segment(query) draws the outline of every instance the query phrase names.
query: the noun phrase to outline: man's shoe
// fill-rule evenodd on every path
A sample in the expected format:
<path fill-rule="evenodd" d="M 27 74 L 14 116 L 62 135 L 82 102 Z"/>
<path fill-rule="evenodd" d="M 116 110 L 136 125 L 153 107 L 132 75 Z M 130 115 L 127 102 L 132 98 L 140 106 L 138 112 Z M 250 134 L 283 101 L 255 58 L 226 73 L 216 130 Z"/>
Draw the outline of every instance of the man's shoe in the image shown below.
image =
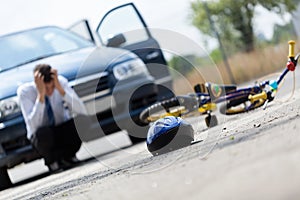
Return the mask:
<path fill-rule="evenodd" d="M 65 160 L 73 165 L 79 164 L 81 161 L 75 156 L 67 159 Z"/>
<path fill-rule="evenodd" d="M 65 161 L 72 165 L 75 165 L 80 163 L 81 161 L 79 159 L 78 160 L 76 156 L 72 157 L 71 157 L 63 159 Z"/>
<path fill-rule="evenodd" d="M 49 172 L 50 171 L 51 173 L 55 172 L 59 172 L 57 171 L 61 170 L 61 168 L 58 162 L 54 162 L 48 165 Z"/>
<path fill-rule="evenodd" d="M 76 157 L 70 157 L 72 158 L 62 159 L 61 159 L 59 163 L 62 167 L 64 169 L 68 169 L 77 165 L 80 163 L 80 159 L 79 161 Z"/>

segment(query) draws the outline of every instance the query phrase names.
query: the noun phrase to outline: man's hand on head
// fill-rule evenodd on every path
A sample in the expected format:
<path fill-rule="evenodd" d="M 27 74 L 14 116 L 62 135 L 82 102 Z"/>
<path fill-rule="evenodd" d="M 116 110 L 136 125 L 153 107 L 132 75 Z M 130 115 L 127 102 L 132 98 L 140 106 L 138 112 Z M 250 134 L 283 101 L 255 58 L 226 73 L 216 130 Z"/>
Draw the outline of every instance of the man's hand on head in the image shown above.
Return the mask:
<path fill-rule="evenodd" d="M 65 95 L 65 91 L 61 85 L 58 79 L 58 74 L 57 70 L 52 68 L 51 71 L 52 75 L 51 76 L 54 82 L 55 87 L 63 97 Z"/>
<path fill-rule="evenodd" d="M 40 100 L 39 101 L 43 103 L 45 100 L 46 91 L 46 87 L 44 81 L 44 77 L 41 73 L 37 71 L 37 72 L 34 73 L 34 79 L 35 83 L 38 93 L 38 97 L 36 97 Z"/>

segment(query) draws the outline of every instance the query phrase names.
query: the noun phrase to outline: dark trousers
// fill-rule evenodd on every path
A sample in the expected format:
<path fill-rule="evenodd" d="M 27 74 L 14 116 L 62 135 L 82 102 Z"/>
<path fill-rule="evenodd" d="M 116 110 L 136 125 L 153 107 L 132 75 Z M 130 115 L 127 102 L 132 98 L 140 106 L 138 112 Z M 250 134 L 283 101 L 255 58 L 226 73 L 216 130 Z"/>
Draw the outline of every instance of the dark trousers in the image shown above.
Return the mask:
<path fill-rule="evenodd" d="M 56 161 L 63 159 L 67 159 L 73 157 L 80 148 L 82 141 L 78 135 L 74 121 L 74 119 L 71 119 L 61 124 L 56 126 L 47 127 L 49 126 L 39 128 L 33 136 L 31 140 L 33 145 L 41 156 L 45 159 L 45 164 L 48 165 Z"/>

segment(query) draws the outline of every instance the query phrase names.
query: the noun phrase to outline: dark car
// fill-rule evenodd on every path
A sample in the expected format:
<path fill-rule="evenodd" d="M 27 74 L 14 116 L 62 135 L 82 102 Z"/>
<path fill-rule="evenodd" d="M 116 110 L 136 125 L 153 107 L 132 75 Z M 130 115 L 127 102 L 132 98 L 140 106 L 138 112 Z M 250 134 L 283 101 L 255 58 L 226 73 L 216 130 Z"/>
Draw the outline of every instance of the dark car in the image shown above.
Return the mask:
<path fill-rule="evenodd" d="M 172 97 L 172 82 L 165 59 L 157 41 L 153 38 L 141 16 L 133 4 L 126 4 L 112 10 L 106 14 L 98 26 L 97 31 L 93 34 L 86 20 L 75 25 L 69 30 L 53 26 L 41 27 L 5 35 L 0 37 L 0 78 L 1 82 L 0 93 L 0 188 L 4 189 L 11 185 L 7 170 L 21 163 L 32 161 L 40 157 L 26 138 L 26 129 L 16 95 L 18 86 L 33 79 L 32 71 L 36 64 L 47 63 L 57 69 L 59 73 L 66 77 L 85 104 L 89 115 L 97 119 L 93 125 L 97 131 L 79 133 L 83 141 L 89 141 L 120 130 L 127 130 L 133 143 L 137 142 L 146 137 L 145 125 L 140 122 L 138 116 L 143 109 L 158 100 Z M 84 37 L 78 34 L 79 27 L 84 27 L 86 31 Z M 133 32 L 133 26 L 137 27 Z M 98 44 L 95 38 L 99 38 Z"/>

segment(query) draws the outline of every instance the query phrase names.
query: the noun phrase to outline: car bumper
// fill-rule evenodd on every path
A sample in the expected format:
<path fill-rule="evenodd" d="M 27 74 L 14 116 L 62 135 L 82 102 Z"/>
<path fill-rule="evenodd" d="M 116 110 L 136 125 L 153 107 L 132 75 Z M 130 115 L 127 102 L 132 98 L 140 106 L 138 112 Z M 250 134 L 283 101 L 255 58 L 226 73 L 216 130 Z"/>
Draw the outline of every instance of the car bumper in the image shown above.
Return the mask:
<path fill-rule="evenodd" d="M 14 166 L 23 162 L 28 162 L 35 159 L 39 157 L 36 151 L 35 151 L 26 137 L 26 130 L 22 115 L 12 119 L 1 123 L 0 134 L 0 167 L 5 167 L 10 168 Z"/>

